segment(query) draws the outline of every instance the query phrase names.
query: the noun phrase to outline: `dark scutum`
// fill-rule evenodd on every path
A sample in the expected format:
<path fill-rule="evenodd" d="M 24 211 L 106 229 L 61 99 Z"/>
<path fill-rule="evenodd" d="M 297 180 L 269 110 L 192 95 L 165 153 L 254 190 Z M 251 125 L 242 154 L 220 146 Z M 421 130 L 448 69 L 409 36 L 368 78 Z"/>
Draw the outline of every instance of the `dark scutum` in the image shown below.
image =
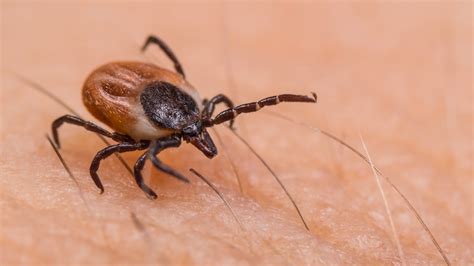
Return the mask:
<path fill-rule="evenodd" d="M 157 81 L 150 84 L 144 89 L 140 97 L 140 101 L 147 117 L 155 124 L 162 128 L 177 130 L 180 130 L 184 127 L 200 119 L 200 113 L 196 103 L 191 96 L 181 91 L 180 89 L 169 83 Z"/>

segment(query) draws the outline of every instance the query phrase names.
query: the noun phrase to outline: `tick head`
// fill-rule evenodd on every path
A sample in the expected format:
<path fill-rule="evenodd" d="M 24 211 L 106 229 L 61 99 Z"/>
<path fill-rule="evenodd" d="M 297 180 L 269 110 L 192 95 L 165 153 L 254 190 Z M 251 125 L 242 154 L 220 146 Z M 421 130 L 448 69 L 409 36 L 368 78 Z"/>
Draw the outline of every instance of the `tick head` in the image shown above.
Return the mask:
<path fill-rule="evenodd" d="M 183 139 L 188 142 L 190 142 L 191 139 L 199 137 L 202 131 L 202 125 L 200 121 L 198 121 L 186 126 L 182 129 Z"/>
<path fill-rule="evenodd" d="M 217 155 L 217 149 L 209 134 L 206 129 L 202 125 L 202 121 L 197 121 L 187 126 L 182 129 L 182 136 L 185 141 L 192 144 L 201 151 L 205 155 L 209 158 L 212 158 Z"/>

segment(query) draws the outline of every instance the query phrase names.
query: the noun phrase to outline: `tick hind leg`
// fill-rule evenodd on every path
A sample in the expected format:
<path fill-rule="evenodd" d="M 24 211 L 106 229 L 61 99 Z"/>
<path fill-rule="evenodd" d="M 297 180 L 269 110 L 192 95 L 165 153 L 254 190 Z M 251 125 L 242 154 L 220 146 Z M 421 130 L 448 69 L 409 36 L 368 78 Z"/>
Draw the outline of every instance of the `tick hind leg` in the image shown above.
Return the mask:
<path fill-rule="evenodd" d="M 177 72 L 183 76 L 183 78 L 185 78 L 185 74 L 183 69 L 179 61 L 171 49 L 166 43 L 156 36 L 150 35 L 142 47 L 141 51 L 145 51 L 149 44 L 154 44 L 158 45 L 161 49 L 168 57 L 173 63 L 176 71 Z"/>
<path fill-rule="evenodd" d="M 91 131 L 112 139 L 118 142 L 129 142 L 133 141 L 129 136 L 114 132 L 112 133 L 91 122 L 82 119 L 76 116 L 70 115 L 65 115 L 56 119 L 52 124 L 52 133 L 54 141 L 57 147 L 60 148 L 60 145 L 58 133 L 58 129 L 62 124 L 66 123 L 80 126 L 85 128 L 86 130 Z"/>
<path fill-rule="evenodd" d="M 156 140 L 151 143 L 149 150 L 141 155 L 137 161 L 134 167 L 134 173 L 137 184 L 146 194 L 150 198 L 155 200 L 157 196 L 156 193 L 145 184 L 141 173 L 144 167 L 147 158 L 150 158 L 154 166 L 160 170 L 166 173 L 175 177 L 180 180 L 185 182 L 189 182 L 189 180 L 174 169 L 163 163 L 155 156 L 163 150 L 168 148 L 180 146 L 181 142 L 180 138 L 176 136 L 172 136 Z"/>
<path fill-rule="evenodd" d="M 96 185 L 100 190 L 101 195 L 104 191 L 104 188 L 97 173 L 100 166 L 100 162 L 116 152 L 120 153 L 144 149 L 148 147 L 148 143 L 144 142 L 139 142 L 135 143 L 122 143 L 114 145 L 109 146 L 105 148 L 98 152 L 91 163 L 90 169 L 90 173 L 91 177 Z"/>

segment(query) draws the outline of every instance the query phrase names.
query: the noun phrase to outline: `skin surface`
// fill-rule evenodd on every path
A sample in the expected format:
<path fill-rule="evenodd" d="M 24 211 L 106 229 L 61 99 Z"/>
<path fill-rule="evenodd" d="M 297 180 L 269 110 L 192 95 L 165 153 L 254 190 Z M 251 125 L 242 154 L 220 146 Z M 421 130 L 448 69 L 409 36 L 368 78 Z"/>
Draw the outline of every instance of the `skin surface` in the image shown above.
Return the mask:
<path fill-rule="evenodd" d="M 149 201 L 117 159 L 104 160 L 99 171 L 106 192 L 101 196 L 87 173 L 91 159 L 104 145 L 95 135 L 73 126 L 61 127 L 62 152 L 76 178 L 77 184 L 69 178 L 45 137 L 53 120 L 67 111 L 14 76 L 16 72 L 40 84 L 58 96 L 88 120 L 93 118 L 81 104 L 80 92 L 85 78 L 96 67 L 110 61 L 137 60 L 154 63 L 171 68 L 171 63 L 154 47 L 142 55 L 138 51 L 148 34 L 157 34 L 172 47 L 183 65 L 189 82 L 199 90 L 204 99 L 224 92 L 238 104 L 281 93 L 318 94 L 318 104 L 283 104 L 269 109 L 331 132 L 363 151 L 359 136 L 363 136 L 374 162 L 398 187 L 418 210 L 453 264 L 460 265 L 474 263 L 472 137 L 472 28 L 469 2 L 447 3 L 432 2 L 273 4 L 179 4 L 123 3 L 71 4 L 18 3 L 3 1 L 2 6 L 2 52 L 0 196 L 1 207 L 0 260 L 3 264 L 61 264 L 148 263 L 198 265 L 270 264 L 274 265 L 363 264 L 402 264 L 380 193 L 370 167 L 346 149 L 319 134 L 262 113 L 240 116 L 235 123 L 238 130 L 268 162 L 294 197 L 311 231 L 306 231 L 285 194 L 261 163 L 223 126 L 216 128 L 236 165 L 244 189 L 241 193 L 223 147 L 211 130 L 221 154 L 211 161 L 190 145 L 164 151 L 159 158 L 190 178 L 192 184 L 184 184 L 145 165 L 148 183 L 158 194 L 158 200 Z M 444 264 L 429 238 L 401 198 L 382 180 L 406 263 L 411 264 Z M 208 177 L 230 203 L 242 226 L 238 225 L 229 210 L 207 185 L 187 170 L 191 167 Z M 141 153 L 127 153 L 123 157 L 131 166 Z"/>

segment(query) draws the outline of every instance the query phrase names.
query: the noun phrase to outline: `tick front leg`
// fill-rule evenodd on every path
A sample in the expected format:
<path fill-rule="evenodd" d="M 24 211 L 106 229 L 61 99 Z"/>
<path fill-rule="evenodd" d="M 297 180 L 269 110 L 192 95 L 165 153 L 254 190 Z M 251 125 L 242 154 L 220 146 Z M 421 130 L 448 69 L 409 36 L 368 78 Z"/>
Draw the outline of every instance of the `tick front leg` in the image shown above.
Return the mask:
<path fill-rule="evenodd" d="M 100 166 L 100 162 L 116 152 L 120 153 L 144 149 L 148 146 L 148 143 L 140 142 L 136 143 L 122 143 L 114 145 L 109 146 L 105 148 L 98 152 L 91 163 L 90 169 L 90 173 L 91 177 L 96 185 L 100 190 L 101 195 L 104 191 L 104 188 L 100 179 L 97 173 Z"/>
<path fill-rule="evenodd" d="M 82 119 L 76 116 L 70 115 L 65 115 L 56 119 L 52 124 L 52 133 L 54 141 L 57 147 L 60 148 L 60 145 L 58 133 L 58 129 L 62 124 L 66 123 L 80 126 L 85 128 L 86 130 L 91 131 L 112 139 L 118 142 L 134 142 L 129 136 L 114 132 L 112 133 L 91 122 Z"/>
<path fill-rule="evenodd" d="M 150 188 L 146 185 L 143 179 L 142 173 L 141 173 L 144 167 L 145 162 L 148 156 L 148 151 L 144 153 L 143 153 L 136 162 L 134 168 L 134 174 L 137 185 L 144 191 L 148 198 L 152 199 L 156 199 L 157 198 L 157 194 Z"/>
<path fill-rule="evenodd" d="M 137 185 L 141 188 L 150 199 L 156 199 L 157 197 L 156 193 L 149 187 L 145 183 L 143 179 L 142 172 L 147 158 L 150 158 L 154 166 L 160 170 L 175 177 L 180 180 L 186 182 L 190 181 L 185 177 L 170 167 L 160 161 L 156 156 L 159 152 L 167 148 L 175 147 L 179 147 L 181 143 L 180 137 L 176 136 L 171 136 L 156 140 L 151 142 L 149 150 L 140 156 L 136 163 L 134 167 L 134 173 Z"/>
<path fill-rule="evenodd" d="M 211 118 L 215 109 L 215 105 L 216 105 L 220 103 L 224 103 L 227 107 L 228 108 L 233 108 L 234 106 L 233 102 L 226 96 L 222 94 L 218 94 L 209 100 L 204 101 L 203 103 L 204 107 L 203 114 L 203 119 L 207 120 Z M 230 122 L 230 123 L 231 128 L 234 122 L 234 121 L 233 118 Z"/>
<path fill-rule="evenodd" d="M 179 147 L 181 143 L 181 139 L 175 135 L 170 137 L 163 138 L 161 139 L 155 140 L 151 142 L 149 152 L 148 150 L 149 157 L 155 167 L 164 172 L 172 176 L 173 176 L 179 180 L 189 183 L 189 179 L 184 176 L 169 166 L 160 161 L 156 156 L 160 152 L 165 149 L 173 147 Z"/>
<path fill-rule="evenodd" d="M 230 120 L 231 121 L 235 119 L 239 114 L 244 113 L 248 113 L 255 112 L 266 106 L 276 105 L 283 102 L 298 102 L 317 103 L 317 95 L 314 93 L 312 93 L 312 97 L 310 97 L 303 95 L 284 94 L 268 97 L 258 101 L 239 105 L 233 108 L 230 108 L 221 112 L 212 119 L 204 120 L 203 124 L 204 123 L 207 127 L 223 123 Z"/>

